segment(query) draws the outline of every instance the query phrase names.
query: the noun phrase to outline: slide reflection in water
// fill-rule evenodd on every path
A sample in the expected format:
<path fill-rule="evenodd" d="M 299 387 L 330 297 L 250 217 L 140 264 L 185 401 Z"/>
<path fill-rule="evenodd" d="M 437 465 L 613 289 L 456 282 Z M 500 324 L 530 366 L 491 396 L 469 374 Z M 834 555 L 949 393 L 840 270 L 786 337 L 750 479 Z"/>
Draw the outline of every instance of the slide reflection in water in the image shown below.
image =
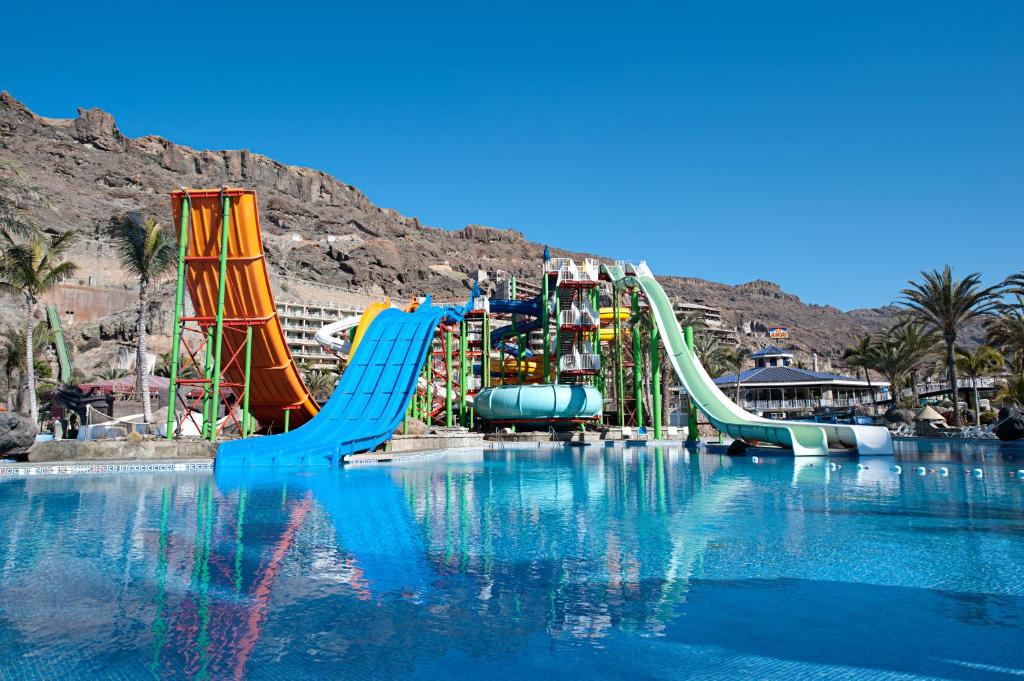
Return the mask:
<path fill-rule="evenodd" d="M 724 457 L 691 453 L 680 447 L 490 449 L 386 466 L 321 471 L 238 469 L 209 473 L 43 476 L 0 481 L 0 677 L 116 677 L 269 678 L 292 674 L 378 678 L 488 677 L 669 678 L 690 675 L 744 676 L 744 670 L 775 677 L 897 670 L 923 676 L 965 676 L 956 670 L 1024 668 L 1024 655 L 1016 644 L 1024 633 L 1024 587 L 1013 577 L 1024 551 L 1024 484 L 1013 477 L 1018 461 L 948 462 L 949 475 L 896 473 L 886 459 L 851 459 L 834 468 L 827 459 Z M 830 622 L 844 622 L 856 637 L 824 635 Z M 984 478 L 969 472 L 984 465 Z"/>

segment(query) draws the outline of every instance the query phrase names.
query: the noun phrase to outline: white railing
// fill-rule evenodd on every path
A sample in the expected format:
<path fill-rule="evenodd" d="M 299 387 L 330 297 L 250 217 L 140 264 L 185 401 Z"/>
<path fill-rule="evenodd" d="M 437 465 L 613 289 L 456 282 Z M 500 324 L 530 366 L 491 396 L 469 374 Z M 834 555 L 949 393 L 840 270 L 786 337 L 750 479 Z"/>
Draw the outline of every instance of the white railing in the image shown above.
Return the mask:
<path fill-rule="evenodd" d="M 600 359 L 600 355 L 595 353 L 581 353 L 574 349 L 571 354 L 563 355 L 559 360 L 559 367 L 561 372 L 599 371 L 601 366 Z"/>
<path fill-rule="evenodd" d="M 569 309 L 564 309 L 560 311 L 559 322 L 561 326 L 571 326 L 592 327 L 597 328 L 599 325 L 599 317 L 596 311 L 589 305 L 585 304 L 578 307 L 574 302 Z"/>
<path fill-rule="evenodd" d="M 563 267 L 567 267 L 573 260 L 569 258 L 559 257 L 557 258 L 553 258 L 544 263 L 545 273 L 550 272 L 559 272 Z"/>
<path fill-rule="evenodd" d="M 598 261 L 590 259 L 585 259 L 580 265 L 568 258 L 563 259 L 559 259 L 557 286 L 565 282 L 597 282 L 599 275 L 599 265 Z"/>
<path fill-rule="evenodd" d="M 811 409 L 823 407 L 844 407 L 867 406 L 873 404 L 869 396 L 861 396 L 850 398 L 820 398 L 769 400 L 751 400 L 745 399 L 741 400 L 742 407 L 749 410 L 767 411 L 785 409 Z"/>
<path fill-rule="evenodd" d="M 969 377 L 958 378 L 958 385 L 960 389 L 973 389 L 976 381 L 978 389 L 990 389 L 996 387 L 996 379 L 989 377 L 979 377 L 977 380 Z M 918 395 L 928 393 L 947 392 L 951 389 L 949 381 L 939 381 L 919 384 L 916 386 Z M 906 388 L 901 391 L 901 395 L 906 396 L 912 396 L 911 388 Z"/>

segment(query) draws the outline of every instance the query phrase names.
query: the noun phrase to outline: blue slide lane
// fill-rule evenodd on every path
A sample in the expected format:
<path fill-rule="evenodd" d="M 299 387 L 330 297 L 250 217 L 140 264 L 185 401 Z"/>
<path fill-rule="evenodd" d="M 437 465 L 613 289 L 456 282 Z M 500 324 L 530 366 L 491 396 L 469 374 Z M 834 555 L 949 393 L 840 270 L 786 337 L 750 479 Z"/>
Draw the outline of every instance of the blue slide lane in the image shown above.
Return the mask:
<path fill-rule="evenodd" d="M 382 311 L 369 326 L 333 394 L 314 419 L 289 433 L 224 442 L 217 450 L 216 466 L 336 466 L 344 456 L 363 451 L 370 451 L 389 439 L 402 420 L 416 390 L 418 377 L 424 365 L 437 326 L 444 320 L 460 321 L 473 303 L 459 309 L 433 306 L 428 296 L 415 312 L 407 313 L 392 308 Z"/>
<path fill-rule="evenodd" d="M 492 299 L 489 304 L 491 313 L 506 313 L 534 317 L 534 320 L 525 324 L 519 323 L 495 329 L 490 334 L 491 347 L 505 352 L 514 356 L 518 355 L 519 349 L 516 345 L 501 343 L 505 338 L 522 333 L 529 333 L 541 328 L 541 302 L 539 297 L 530 300 Z M 520 358 L 525 359 L 533 356 L 532 351 L 525 349 Z"/>

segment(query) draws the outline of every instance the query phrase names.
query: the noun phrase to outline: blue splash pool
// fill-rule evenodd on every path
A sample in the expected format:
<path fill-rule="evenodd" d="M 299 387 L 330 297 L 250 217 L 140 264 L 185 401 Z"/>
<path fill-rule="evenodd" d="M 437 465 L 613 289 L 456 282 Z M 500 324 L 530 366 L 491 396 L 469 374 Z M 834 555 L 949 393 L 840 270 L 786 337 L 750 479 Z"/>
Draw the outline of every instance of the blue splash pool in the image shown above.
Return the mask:
<path fill-rule="evenodd" d="M 36 476 L 0 480 L 0 678 L 515 679 L 787 678 L 846 675 L 857 678 L 1010 678 L 1024 673 L 1024 483 L 1024 453 L 996 445 L 900 443 L 899 474 L 889 459 L 838 461 L 714 456 L 672 447 L 517 449 L 469 452 L 418 462 L 326 472 L 131 473 L 118 475 Z"/>

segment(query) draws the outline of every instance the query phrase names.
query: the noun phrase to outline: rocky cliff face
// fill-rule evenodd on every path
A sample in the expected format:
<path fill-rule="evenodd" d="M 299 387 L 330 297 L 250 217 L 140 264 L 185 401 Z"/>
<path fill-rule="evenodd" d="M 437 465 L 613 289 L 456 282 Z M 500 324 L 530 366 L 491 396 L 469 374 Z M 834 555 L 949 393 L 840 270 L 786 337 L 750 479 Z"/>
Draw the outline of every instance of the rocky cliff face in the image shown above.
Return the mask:
<path fill-rule="evenodd" d="M 209 187 L 227 184 L 254 188 L 259 194 L 268 258 L 276 272 L 324 283 L 405 297 L 426 291 L 443 300 L 465 295 L 471 271 L 499 268 L 525 278 L 536 280 L 544 246 L 526 240 L 519 231 L 474 225 L 455 231 L 425 226 L 419 220 L 373 204 L 361 191 L 323 172 L 283 164 L 245 150 L 208 151 L 192 149 L 155 136 L 129 138 L 121 133 L 111 115 L 98 109 L 80 110 L 76 119 L 48 119 L 36 115 L 6 92 L 0 94 L 0 156 L 13 161 L 50 198 L 51 208 L 38 210 L 39 223 L 52 228 L 76 228 L 82 236 L 78 253 L 84 266 L 81 278 L 95 277 L 108 284 L 131 283 L 129 278 L 120 273 L 104 240 L 105 226 L 131 210 L 152 215 L 165 222 L 170 220 L 169 190 L 180 186 Z M 661 279 L 672 296 L 721 308 L 727 324 L 763 326 L 780 324 L 792 327 L 797 345 L 834 357 L 859 333 L 880 328 L 892 318 L 892 309 L 842 312 L 834 308 L 806 305 L 771 282 L 755 281 L 735 287 L 691 278 L 666 277 Z M 555 255 L 582 256 L 578 253 L 555 251 Z"/>

